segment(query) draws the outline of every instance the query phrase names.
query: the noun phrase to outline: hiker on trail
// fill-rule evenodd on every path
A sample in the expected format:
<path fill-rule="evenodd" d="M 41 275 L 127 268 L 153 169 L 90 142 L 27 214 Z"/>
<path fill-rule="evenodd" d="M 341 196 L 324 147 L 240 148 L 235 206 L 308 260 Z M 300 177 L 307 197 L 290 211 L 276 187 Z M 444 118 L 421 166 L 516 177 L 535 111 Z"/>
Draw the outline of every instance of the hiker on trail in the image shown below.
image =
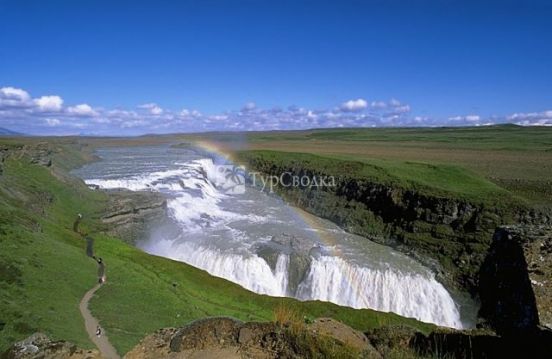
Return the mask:
<path fill-rule="evenodd" d="M 74 222 L 73 227 L 73 231 L 79 233 L 78 227 L 82 218 L 82 214 L 80 213 L 78 213 L 77 218 Z"/>
<path fill-rule="evenodd" d="M 98 324 L 96 331 L 96 335 L 99 339 L 101 337 L 102 331 L 100 326 Z"/>
<path fill-rule="evenodd" d="M 97 260 L 98 266 L 98 275 L 99 281 L 98 279 L 99 284 L 103 284 L 104 283 L 106 279 L 105 274 L 105 265 L 101 257 L 100 256 Z"/>

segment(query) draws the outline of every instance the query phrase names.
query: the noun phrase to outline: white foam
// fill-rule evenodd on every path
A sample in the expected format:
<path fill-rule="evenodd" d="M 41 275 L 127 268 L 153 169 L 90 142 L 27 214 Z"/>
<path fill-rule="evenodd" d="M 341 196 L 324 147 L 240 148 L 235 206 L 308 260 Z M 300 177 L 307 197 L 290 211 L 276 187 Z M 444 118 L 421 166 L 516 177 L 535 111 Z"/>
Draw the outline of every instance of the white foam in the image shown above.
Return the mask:
<path fill-rule="evenodd" d="M 418 273 L 403 273 L 391 268 L 383 269 L 372 269 L 349 263 L 337 257 L 323 256 L 313 260 L 308 275 L 298 288 L 297 297 L 304 300 L 311 299 L 317 299 L 355 308 L 368 308 L 388 312 L 394 312 L 407 317 L 412 317 L 422 321 L 435 323 L 440 325 L 457 328 L 462 328 L 459 311 L 451 296 L 447 291 L 429 272 L 425 275 Z"/>
<path fill-rule="evenodd" d="M 273 272 L 266 261 L 255 255 L 229 253 L 220 249 L 194 245 L 190 242 L 175 242 L 164 240 L 160 240 L 153 244 L 146 244 L 143 249 L 150 253 L 184 262 L 207 271 L 211 274 L 239 284 L 245 288 L 257 293 L 275 296 L 286 296 L 287 288 L 288 257 L 282 254 L 278 258 L 276 268 Z"/>

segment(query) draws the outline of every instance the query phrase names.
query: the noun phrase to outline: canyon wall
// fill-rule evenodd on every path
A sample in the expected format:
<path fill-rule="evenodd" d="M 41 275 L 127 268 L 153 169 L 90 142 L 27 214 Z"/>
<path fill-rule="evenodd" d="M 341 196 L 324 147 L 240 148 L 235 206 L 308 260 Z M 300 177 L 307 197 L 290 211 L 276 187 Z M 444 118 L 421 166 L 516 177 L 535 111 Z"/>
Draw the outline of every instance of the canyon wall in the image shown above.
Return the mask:
<path fill-rule="evenodd" d="M 350 232 L 367 237 L 378 243 L 390 245 L 414 257 L 435 270 L 440 280 L 450 285 L 467 289 L 474 295 L 478 289 L 479 270 L 489 250 L 495 228 L 500 225 L 520 223 L 529 224 L 552 222 L 549 214 L 540 213 L 522 205 L 516 206 L 495 205 L 466 199 L 452 195 L 435 195 L 427 191 L 386 183 L 381 183 L 354 174 L 356 169 L 347 170 L 346 166 L 363 165 L 355 162 L 346 163 L 340 172 L 306 161 L 276 161 L 244 152 L 240 157 L 240 161 L 247 164 L 250 169 L 266 175 L 280 176 L 283 172 L 293 176 L 315 178 L 334 176 L 334 186 L 277 186 L 273 189 L 290 203 L 318 216 L 328 219 Z"/>

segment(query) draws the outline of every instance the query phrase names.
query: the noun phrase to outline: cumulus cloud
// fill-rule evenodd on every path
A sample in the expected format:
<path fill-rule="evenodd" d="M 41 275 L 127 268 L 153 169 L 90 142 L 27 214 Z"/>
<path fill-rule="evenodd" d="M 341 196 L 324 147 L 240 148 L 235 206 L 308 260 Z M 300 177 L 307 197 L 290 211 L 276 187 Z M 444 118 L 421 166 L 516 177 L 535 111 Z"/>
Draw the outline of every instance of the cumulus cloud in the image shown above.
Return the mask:
<path fill-rule="evenodd" d="M 15 107 L 24 107 L 28 106 L 31 98 L 29 94 L 25 91 L 21 89 L 12 87 L 4 87 L 0 89 L 0 108 Z"/>
<path fill-rule="evenodd" d="M 33 100 L 36 105 L 38 110 L 46 112 L 53 112 L 61 110 L 63 103 L 63 101 L 61 97 L 57 96 L 43 96 Z"/>
<path fill-rule="evenodd" d="M 359 98 L 355 100 L 350 100 L 345 102 L 341 104 L 341 108 L 344 112 L 345 111 L 351 112 L 358 111 L 365 109 L 368 107 L 368 102 L 361 98 Z"/>
<path fill-rule="evenodd" d="M 178 111 L 163 108 L 152 102 L 141 105 L 134 109 L 114 108 L 116 109 L 94 108 L 86 103 L 65 106 L 61 97 L 56 95 L 46 95 L 35 98 L 25 90 L 13 87 L 2 87 L 0 91 L 0 126 L 28 134 L 83 134 L 106 135 L 135 135 L 147 133 L 167 133 L 233 130 L 237 131 L 303 129 L 337 127 L 449 126 L 482 126 L 491 124 L 508 122 L 523 125 L 533 125 L 552 126 L 552 110 L 539 112 L 517 113 L 505 116 L 485 117 L 474 113 L 442 118 L 412 114 L 411 106 L 396 99 L 387 101 L 375 100 L 368 101 L 362 98 L 353 99 L 324 109 L 316 109 L 294 106 L 263 109 L 251 101 L 238 110 L 212 114 L 203 114 L 196 110 L 185 108 Z"/>
<path fill-rule="evenodd" d="M 67 108 L 67 112 L 74 115 L 79 116 L 93 116 L 97 115 L 97 113 L 90 105 L 86 104 L 80 104 L 75 106 L 69 107 Z"/>
<path fill-rule="evenodd" d="M 515 113 L 507 117 L 508 122 L 515 123 L 519 125 L 530 126 L 528 125 L 537 126 L 552 126 L 552 110 L 548 110 L 540 112 L 520 113 Z"/>
<path fill-rule="evenodd" d="M 140 104 L 139 108 L 147 110 L 150 114 L 155 115 L 160 115 L 162 114 L 164 110 L 155 103 L 149 103 L 141 105 Z"/>

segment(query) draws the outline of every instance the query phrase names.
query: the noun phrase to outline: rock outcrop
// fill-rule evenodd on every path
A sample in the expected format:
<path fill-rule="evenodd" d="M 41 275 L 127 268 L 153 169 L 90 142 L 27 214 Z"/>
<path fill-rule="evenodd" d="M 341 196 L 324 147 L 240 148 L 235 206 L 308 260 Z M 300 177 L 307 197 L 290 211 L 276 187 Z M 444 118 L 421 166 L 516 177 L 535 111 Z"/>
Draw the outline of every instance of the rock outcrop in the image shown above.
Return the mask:
<path fill-rule="evenodd" d="M 241 160 L 249 165 L 250 169 L 268 175 L 280 177 L 283 172 L 292 177 L 322 178 L 328 176 L 334 176 L 334 186 L 275 186 L 275 190 L 290 203 L 320 217 L 328 219 L 348 231 L 371 239 L 376 242 L 394 247 L 416 258 L 434 270 L 441 281 L 449 285 L 467 289 L 475 296 L 478 286 L 478 273 L 487 253 L 496 226 L 515 223 L 532 224 L 552 224 L 552 218 L 549 213 L 529 209 L 520 203 L 512 206 L 499 206 L 471 201 L 452 195 L 439 195 L 413 188 L 408 188 L 388 183 L 379 183 L 370 179 L 348 174 L 360 172 L 361 163 L 349 162 L 339 165 L 345 168 L 325 169 L 323 165 L 314 165 L 306 161 L 274 161 L 267 158 L 244 154 Z"/>
<path fill-rule="evenodd" d="M 514 332 L 533 329 L 540 324 L 552 328 L 552 226 L 516 225 L 497 228 L 490 249 L 480 271 L 480 286 L 479 290 L 481 301 L 480 317 L 490 326 L 499 332 Z"/>
<path fill-rule="evenodd" d="M 10 145 L 0 145 L 0 175 L 2 175 L 5 160 L 11 157 L 21 159 L 37 165 L 48 167 L 52 166 L 52 156 L 54 152 L 51 146 L 45 142 L 37 142 L 39 143 L 24 145 L 20 144 Z"/>
<path fill-rule="evenodd" d="M 31 336 L 21 341 L 16 343 L 3 354 L 2 355 L 2 359 L 83 359 L 100 359 L 101 357 L 97 350 L 88 350 L 80 348 L 73 344 L 65 341 L 52 341 L 45 335 L 41 333 L 36 333 Z"/>
<path fill-rule="evenodd" d="M 347 348 L 351 351 L 338 351 L 340 357 L 358 357 L 359 353 L 363 354 L 365 358 L 377 358 L 381 357 L 369 343 L 364 335 L 336 321 L 327 319 L 316 321 L 301 332 L 294 332 L 279 324 L 271 322 L 249 322 L 245 323 L 231 318 L 206 318 L 194 322 L 181 328 L 169 328 L 160 330 L 144 339 L 124 357 L 128 359 L 187 358 L 298 358 L 307 357 L 327 357 L 329 348 Z M 332 343 L 326 347 L 321 344 L 320 338 L 325 338 Z M 345 355 L 351 352 L 351 356 Z"/>
<path fill-rule="evenodd" d="M 484 330 L 467 330 L 461 331 L 442 328 L 434 330 L 428 334 L 421 333 L 409 327 L 400 326 L 396 327 L 390 326 L 384 326 L 365 333 L 370 342 L 384 358 L 458 358 L 481 359 L 524 358 L 547 358 L 552 349 L 552 331 L 545 329 L 538 329 L 522 332 L 515 335 L 509 335 L 499 336 L 492 332 Z"/>
<path fill-rule="evenodd" d="M 259 256 L 265 260 L 274 271 L 276 267 L 279 255 L 284 254 L 289 256 L 289 264 L 288 287 L 291 295 L 293 295 L 304 278 L 308 273 L 312 259 L 313 252 L 316 248 L 311 243 L 296 237 L 284 233 L 279 236 L 272 237 L 270 241 L 258 245 L 255 251 Z"/>
<path fill-rule="evenodd" d="M 161 224 L 167 219 L 166 212 L 166 199 L 162 194 L 155 192 L 136 192 L 125 190 L 111 190 L 107 192 L 109 195 L 109 204 L 106 212 L 102 218 L 102 222 L 106 225 L 106 233 L 117 237 L 128 243 L 135 244 L 136 241 L 146 238 L 150 230 Z"/>

